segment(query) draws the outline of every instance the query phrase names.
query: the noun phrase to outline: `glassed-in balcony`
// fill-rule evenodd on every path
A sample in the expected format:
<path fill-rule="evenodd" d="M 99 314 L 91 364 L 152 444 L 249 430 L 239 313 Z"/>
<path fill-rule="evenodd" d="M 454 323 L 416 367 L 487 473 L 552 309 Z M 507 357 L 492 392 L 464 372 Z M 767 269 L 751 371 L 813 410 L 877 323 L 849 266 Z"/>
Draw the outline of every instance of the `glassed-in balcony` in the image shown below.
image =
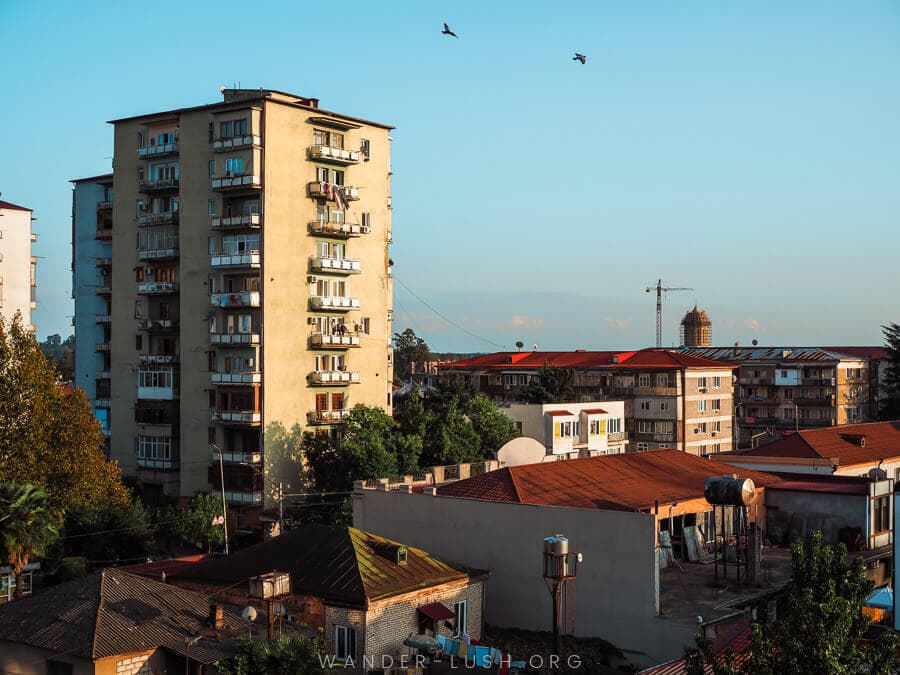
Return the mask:
<path fill-rule="evenodd" d="M 112 259 L 105 257 L 99 257 L 95 259 L 95 266 L 98 268 L 108 268 L 112 266 Z"/>
<path fill-rule="evenodd" d="M 103 200 L 97 202 L 97 207 L 96 207 L 98 211 L 108 211 L 112 210 L 113 206 L 112 200 Z"/>
<path fill-rule="evenodd" d="M 139 191 L 146 194 L 174 193 L 179 191 L 179 178 L 171 177 L 164 177 L 166 178 L 147 179 L 139 181 Z"/>
<path fill-rule="evenodd" d="M 232 150 L 256 147 L 261 147 L 261 137 L 257 135 L 249 134 L 217 139 L 213 141 L 212 145 L 215 152 L 227 152 Z"/>
<path fill-rule="evenodd" d="M 223 450 L 221 454 L 223 463 L 250 464 L 254 465 L 262 463 L 261 451 L 235 451 Z M 219 462 L 219 451 L 213 449 L 212 454 L 212 462 Z"/>
<path fill-rule="evenodd" d="M 171 142 L 147 146 L 138 148 L 138 155 L 140 159 L 146 159 L 177 155 L 179 151 L 179 145 L 177 140 Z"/>
<path fill-rule="evenodd" d="M 225 501 L 232 504 L 261 504 L 263 499 L 263 493 L 260 491 L 242 491 L 228 490 L 226 489 L 224 493 L 225 495 Z"/>
<path fill-rule="evenodd" d="M 308 183 L 309 196 L 313 198 L 323 198 L 330 201 L 354 201 L 359 199 L 359 189 L 356 187 L 341 185 L 336 185 L 328 182 L 316 181 Z"/>
<path fill-rule="evenodd" d="M 144 282 L 139 282 L 137 290 L 138 294 L 143 295 L 160 295 L 178 293 L 178 283 L 173 281 L 146 281 Z"/>
<path fill-rule="evenodd" d="M 258 425 L 261 421 L 261 412 L 249 410 L 229 410 L 216 408 L 211 415 L 212 421 L 225 424 Z"/>
<path fill-rule="evenodd" d="M 98 324 L 111 324 L 111 315 L 101 315 L 97 314 L 99 315 L 95 315 L 95 322 Z"/>
<path fill-rule="evenodd" d="M 111 347 L 109 342 L 103 342 L 99 343 L 95 343 L 95 351 L 102 353 L 109 352 L 111 351 Z"/>
<path fill-rule="evenodd" d="M 309 374 L 309 383 L 315 385 L 342 385 L 360 383 L 360 373 L 355 371 L 337 370 L 333 371 L 317 370 Z"/>
<path fill-rule="evenodd" d="M 177 224 L 179 219 L 177 211 L 167 211 L 163 212 L 142 214 L 138 218 L 138 226 L 146 226 L 172 224 Z"/>
<path fill-rule="evenodd" d="M 158 367 L 154 368 L 150 367 L 138 369 L 138 398 L 146 400 L 175 400 L 178 394 L 177 379 L 177 372 L 174 368 Z"/>
<path fill-rule="evenodd" d="M 261 253 L 257 250 L 249 250 L 240 253 L 232 254 L 219 254 L 210 256 L 210 266 L 214 268 L 245 268 L 258 269 L 261 264 Z"/>
<path fill-rule="evenodd" d="M 259 228 L 262 223 L 262 216 L 258 213 L 234 216 L 218 217 L 211 218 L 210 224 L 211 228 L 222 229 Z"/>
<path fill-rule="evenodd" d="M 111 295 L 112 291 L 110 286 L 106 285 L 102 286 L 95 287 L 95 293 L 98 295 Z"/>
<path fill-rule="evenodd" d="M 178 323 L 177 319 L 138 319 L 138 328 L 142 330 L 153 331 L 170 331 L 175 329 L 178 327 Z"/>
<path fill-rule="evenodd" d="M 178 238 L 174 236 L 160 237 L 147 238 L 141 237 L 138 250 L 138 258 L 141 260 L 153 260 L 172 259 L 177 258 L 179 253 Z"/>
<path fill-rule="evenodd" d="M 341 409 L 339 410 L 323 410 L 311 411 L 307 413 L 308 423 L 312 425 L 335 424 L 341 423 L 345 417 L 351 411 L 348 409 Z"/>
<path fill-rule="evenodd" d="M 142 469 L 155 470 L 173 470 L 178 468 L 178 463 L 172 459 L 166 459 L 143 457 L 137 457 L 137 466 Z"/>
<path fill-rule="evenodd" d="M 357 347 L 361 347 L 360 334 L 355 332 L 347 332 L 339 334 L 327 334 L 319 331 L 315 331 L 309 334 L 309 342 L 311 347 L 325 349 L 343 349 Z"/>
<path fill-rule="evenodd" d="M 260 294 L 257 290 L 252 292 L 224 293 L 214 293 L 210 294 L 210 302 L 212 306 L 225 308 L 230 307 L 260 307 Z"/>
<path fill-rule="evenodd" d="M 360 260 L 356 259 L 327 257 L 312 256 L 310 259 L 310 270 L 316 272 L 329 272 L 349 274 L 359 274 L 361 270 Z"/>
<path fill-rule="evenodd" d="M 242 175 L 235 175 L 212 179 L 211 184 L 212 189 L 216 191 L 224 191 L 254 189 L 261 189 L 261 179 L 259 175 L 244 174 Z"/>
<path fill-rule="evenodd" d="M 341 222 L 333 222 L 322 219 L 323 220 L 310 221 L 308 225 L 310 233 L 318 235 L 342 238 L 358 237 L 365 234 L 369 234 L 371 230 L 370 226 Z"/>
<path fill-rule="evenodd" d="M 343 311 L 360 308 L 360 300 L 357 298 L 338 296 L 310 296 L 310 304 L 313 309 L 322 310 L 330 310 Z"/>
<path fill-rule="evenodd" d="M 215 372 L 211 373 L 211 381 L 213 384 L 226 385 L 257 385 L 261 383 L 262 377 L 262 373 L 258 371 L 243 371 L 241 372 L 229 372 L 225 373 Z"/>
<path fill-rule="evenodd" d="M 216 345 L 226 347 L 230 345 L 235 346 L 260 345 L 260 333 L 256 332 L 254 333 L 210 333 L 210 343 Z"/>
<path fill-rule="evenodd" d="M 358 151 L 354 151 L 322 145 L 314 145 L 308 147 L 308 157 L 313 160 L 343 165 L 357 164 L 360 160 L 362 154 Z"/>
<path fill-rule="evenodd" d="M 101 241 L 111 241 L 113 235 L 113 231 L 111 227 L 98 227 L 96 231 L 95 238 Z"/>

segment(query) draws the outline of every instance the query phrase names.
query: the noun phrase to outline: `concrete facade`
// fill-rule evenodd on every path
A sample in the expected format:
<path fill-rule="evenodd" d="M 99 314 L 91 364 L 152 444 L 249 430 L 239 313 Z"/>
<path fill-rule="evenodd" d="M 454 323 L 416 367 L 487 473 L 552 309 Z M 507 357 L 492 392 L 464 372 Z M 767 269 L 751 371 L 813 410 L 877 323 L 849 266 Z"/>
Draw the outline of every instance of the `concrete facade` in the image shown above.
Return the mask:
<path fill-rule="evenodd" d="M 392 283 L 387 247 L 391 240 L 390 127 L 319 109 L 317 100 L 265 90 L 225 90 L 223 103 L 115 121 L 115 187 L 113 211 L 111 322 L 111 453 L 127 475 L 136 476 L 146 486 L 183 498 L 220 485 L 217 456 L 210 444 L 223 450 L 226 499 L 243 517 L 234 526 L 252 526 L 261 506 L 275 498 L 270 486 L 289 475 L 296 480 L 298 465 L 281 465 L 274 449 L 292 429 L 337 434 L 344 414 L 358 402 L 391 410 L 391 341 Z"/>
<path fill-rule="evenodd" d="M 21 315 L 23 326 L 32 331 L 36 330 L 31 319 L 31 312 L 36 306 L 36 271 L 37 259 L 32 254 L 32 244 L 38 236 L 32 233 L 33 210 L 0 200 L 0 314 L 9 325 L 18 311 Z"/>
<path fill-rule="evenodd" d="M 73 675 L 148 675 L 167 672 L 168 667 L 176 665 L 161 649 L 155 649 L 144 652 L 119 655 L 94 661 L 66 654 L 58 654 L 52 651 L 18 643 L 5 642 L 0 638 L 0 672 L 12 675 L 45 675 L 53 664 L 65 664 L 71 666 Z"/>

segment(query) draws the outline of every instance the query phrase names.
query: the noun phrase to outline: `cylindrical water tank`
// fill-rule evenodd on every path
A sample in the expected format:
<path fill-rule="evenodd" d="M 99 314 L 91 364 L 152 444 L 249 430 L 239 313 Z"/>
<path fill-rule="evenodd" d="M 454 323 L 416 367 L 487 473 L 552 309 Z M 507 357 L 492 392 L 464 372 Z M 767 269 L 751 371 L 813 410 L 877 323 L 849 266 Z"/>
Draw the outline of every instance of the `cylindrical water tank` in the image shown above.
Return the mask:
<path fill-rule="evenodd" d="M 568 539 L 564 536 L 559 534 L 544 538 L 544 577 L 548 578 L 557 579 L 568 576 Z"/>
<path fill-rule="evenodd" d="M 717 505 L 748 506 L 755 500 L 755 486 L 752 479 L 746 478 L 712 477 L 705 482 L 704 495 L 709 504 Z"/>

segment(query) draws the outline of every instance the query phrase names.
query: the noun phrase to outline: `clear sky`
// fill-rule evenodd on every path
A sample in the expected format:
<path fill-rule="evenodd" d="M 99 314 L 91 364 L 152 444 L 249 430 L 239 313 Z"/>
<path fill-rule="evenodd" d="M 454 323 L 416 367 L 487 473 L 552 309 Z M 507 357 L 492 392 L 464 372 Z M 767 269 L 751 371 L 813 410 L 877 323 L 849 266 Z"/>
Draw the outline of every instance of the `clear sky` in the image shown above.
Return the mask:
<path fill-rule="evenodd" d="M 0 165 L 1 198 L 34 208 L 39 242 L 38 334 L 70 333 L 71 178 L 108 172 L 113 147 L 109 119 L 219 100 L 219 86 L 268 87 L 321 98 L 322 107 L 394 124 L 393 169 L 395 292 L 395 330 L 411 326 L 436 350 L 485 351 L 520 340 L 543 349 L 643 347 L 654 342 L 654 299 L 643 290 L 657 280 L 697 290 L 671 294 L 666 303 L 665 344 L 677 341 L 677 320 L 696 301 L 711 314 L 715 343 L 880 344 L 880 324 L 900 318 L 900 1 L 886 1 L 532 2 L 281 2 L 57 2 L 0 0 L 0 122 L 6 130 Z M 439 34 L 443 18 L 462 36 L 458 41 Z M 588 55 L 587 66 L 571 60 L 575 50 Z M 466 330 L 447 324 L 432 308 Z"/>

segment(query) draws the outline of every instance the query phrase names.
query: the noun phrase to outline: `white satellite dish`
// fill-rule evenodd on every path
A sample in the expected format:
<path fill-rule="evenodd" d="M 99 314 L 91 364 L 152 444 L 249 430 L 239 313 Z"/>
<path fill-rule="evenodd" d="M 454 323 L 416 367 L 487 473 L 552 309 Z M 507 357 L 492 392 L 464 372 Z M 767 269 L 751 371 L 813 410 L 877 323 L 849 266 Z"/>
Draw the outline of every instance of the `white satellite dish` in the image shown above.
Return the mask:
<path fill-rule="evenodd" d="M 535 439 L 526 436 L 522 436 L 510 440 L 497 451 L 497 458 L 503 466 L 509 467 L 522 465 L 539 463 L 543 461 L 547 454 L 546 449 L 543 444 Z"/>
<path fill-rule="evenodd" d="M 242 617 L 249 622 L 253 622 L 257 617 L 257 610 L 251 606 L 246 606 L 242 611 Z"/>

